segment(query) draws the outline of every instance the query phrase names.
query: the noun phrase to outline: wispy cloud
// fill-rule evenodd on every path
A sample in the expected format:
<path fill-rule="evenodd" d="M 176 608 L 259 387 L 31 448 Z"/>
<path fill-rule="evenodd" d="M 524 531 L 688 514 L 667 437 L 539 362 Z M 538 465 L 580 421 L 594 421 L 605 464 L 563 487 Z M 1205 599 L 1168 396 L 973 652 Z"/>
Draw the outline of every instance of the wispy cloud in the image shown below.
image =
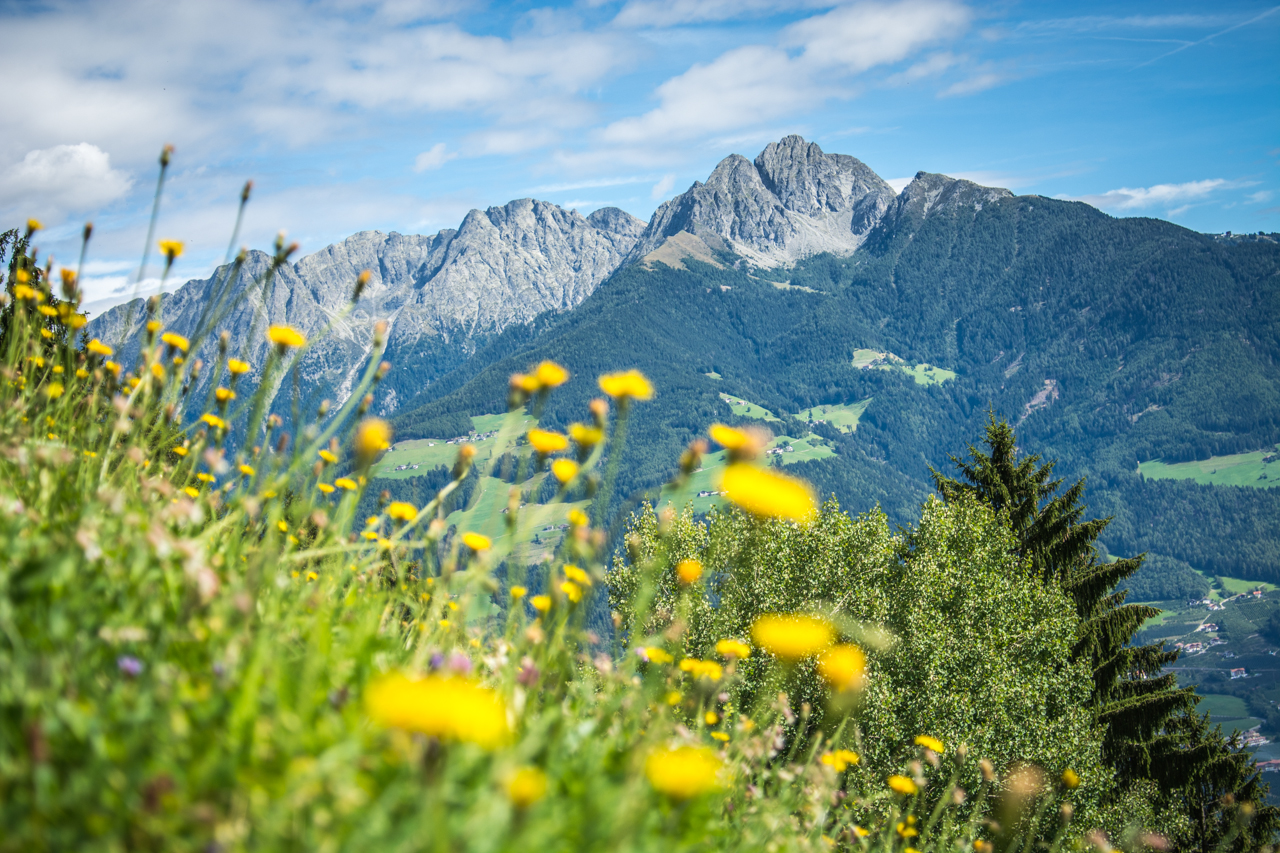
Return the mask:
<path fill-rule="evenodd" d="M 944 98 L 974 94 L 994 87 L 1008 81 L 1011 77 L 999 72 L 990 71 L 978 74 L 957 82 L 945 88 L 938 93 L 938 97 Z"/>
<path fill-rule="evenodd" d="M 445 143 L 441 142 L 433 146 L 429 149 L 417 155 L 415 159 L 413 170 L 419 173 L 440 168 L 448 162 L 459 155 L 455 152 L 448 152 Z"/>
<path fill-rule="evenodd" d="M 1138 65 L 1137 68 L 1148 66 L 1163 59 L 1188 49 L 1205 43 L 1234 31 L 1258 22 L 1280 11 L 1280 6 L 1274 6 L 1246 20 L 1238 22 L 1219 31 L 1193 42 L 1187 43 Z"/>
<path fill-rule="evenodd" d="M 1242 185 L 1242 183 L 1219 178 L 1172 184 L 1160 184 L 1149 187 L 1121 188 L 1098 194 L 1080 196 L 1072 199 L 1082 201 L 1104 210 L 1123 211 L 1139 210 L 1157 207 L 1169 208 L 1171 216 L 1186 210 L 1185 203 L 1203 200 L 1217 191 Z"/>

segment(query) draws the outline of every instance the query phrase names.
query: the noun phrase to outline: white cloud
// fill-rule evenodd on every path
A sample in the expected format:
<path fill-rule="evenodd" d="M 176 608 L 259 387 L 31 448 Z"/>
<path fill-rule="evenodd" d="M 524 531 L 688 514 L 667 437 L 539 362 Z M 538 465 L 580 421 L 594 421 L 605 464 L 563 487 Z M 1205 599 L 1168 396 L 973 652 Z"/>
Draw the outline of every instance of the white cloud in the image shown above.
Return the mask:
<path fill-rule="evenodd" d="M 454 159 L 459 155 L 455 152 L 447 152 L 445 143 L 441 142 L 433 146 L 429 149 L 417 155 L 415 159 L 413 170 L 419 173 L 440 168 L 448 161 Z"/>
<path fill-rule="evenodd" d="M 67 214 L 95 210 L 124 196 L 133 185 L 133 178 L 125 172 L 112 168 L 109 155 L 94 145 L 82 143 L 72 145 L 64 144 L 48 148 L 29 151 L 21 160 L 0 172 L 0 211 L 10 214 L 37 216 L 54 222 L 61 221 Z"/>
<path fill-rule="evenodd" d="M 1271 200 L 1274 196 L 1274 192 L 1270 190 L 1263 190 L 1251 194 L 1247 197 L 1250 203 L 1263 203 Z"/>
<path fill-rule="evenodd" d="M 670 173 L 663 176 L 653 187 L 649 196 L 654 200 L 663 199 L 668 195 L 675 186 L 675 173 Z"/>
<path fill-rule="evenodd" d="M 1007 76 L 997 72 L 985 72 L 955 83 L 945 88 L 938 93 L 938 97 L 942 98 L 974 94 L 996 86 L 1008 80 Z"/>
<path fill-rule="evenodd" d="M 902 72 L 891 76 L 886 82 L 891 85 L 903 85 L 929 77 L 938 75 L 956 65 L 960 62 L 960 58 L 949 52 L 939 52 L 920 62 L 914 64 Z"/>
<path fill-rule="evenodd" d="M 861 72 L 875 66 L 901 61 L 929 43 L 957 36 L 968 27 L 973 13 L 965 6 L 946 0 L 907 0 L 897 3 L 863 3 L 835 9 L 828 13 L 811 17 L 789 26 L 783 33 L 782 43 L 787 47 L 803 47 L 803 59 L 824 69 L 842 66 L 851 72 Z"/>
<path fill-rule="evenodd" d="M 1165 207 L 1203 199 L 1215 191 L 1236 186 L 1236 182 L 1219 179 L 1208 179 L 1177 184 L 1160 184 L 1145 188 L 1120 188 L 1099 194 L 1080 196 L 1075 199 L 1105 210 L 1124 211 L 1137 210 L 1154 207 Z"/>
<path fill-rule="evenodd" d="M 836 0 L 791 0 L 785 3 L 774 0 L 629 0 L 613 21 L 620 27 L 658 28 L 784 13 L 796 9 L 830 7 Z"/>
<path fill-rule="evenodd" d="M 728 50 L 710 63 L 698 63 L 680 75 L 668 79 L 655 90 L 660 105 L 645 114 L 612 122 L 601 134 L 603 141 L 625 145 L 685 139 L 708 133 L 727 133 L 809 110 L 832 97 L 853 95 L 855 89 L 848 78 L 876 66 L 899 62 L 932 43 L 960 35 L 968 25 L 973 14 L 964 6 L 949 0 L 905 0 L 895 3 L 861 3 L 806 18 L 781 30 L 778 46 L 750 45 Z"/>

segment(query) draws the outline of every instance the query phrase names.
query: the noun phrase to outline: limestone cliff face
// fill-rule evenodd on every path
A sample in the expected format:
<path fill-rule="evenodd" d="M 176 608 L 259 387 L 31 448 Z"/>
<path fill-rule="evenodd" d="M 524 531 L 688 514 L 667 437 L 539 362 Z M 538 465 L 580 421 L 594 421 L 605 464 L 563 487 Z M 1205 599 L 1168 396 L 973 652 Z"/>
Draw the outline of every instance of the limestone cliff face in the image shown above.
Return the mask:
<path fill-rule="evenodd" d="M 210 365 L 217 360 L 216 333 L 229 332 L 231 354 L 245 358 L 259 371 L 269 353 L 263 330 L 269 322 L 288 324 L 316 342 L 299 367 L 300 399 L 316 403 L 321 397 L 339 401 L 349 394 L 369 353 L 375 323 L 388 321 L 388 359 L 395 365 L 380 396 L 382 410 L 390 411 L 466 358 L 486 338 L 547 311 L 563 311 L 578 305 L 620 264 L 644 228 L 643 223 L 618 209 L 603 209 L 586 218 L 546 202 L 524 199 L 482 211 L 471 211 L 458 228 L 429 236 L 361 232 L 278 270 L 266 286 L 261 283 L 271 259 L 258 251 L 250 254 L 239 279 L 230 286 L 230 308 L 198 356 Z M 166 328 L 192 337 L 205 307 L 213 305 L 230 269 L 221 267 L 210 279 L 191 281 L 163 300 L 162 318 Z M 131 330 L 123 328 L 132 306 L 119 305 L 90 322 L 88 333 L 111 343 L 136 339 L 143 319 L 141 303 L 133 304 Z M 373 276 L 354 310 L 345 315 L 358 274 L 368 268 Z M 121 353 L 132 361 L 136 342 Z"/>
<path fill-rule="evenodd" d="M 849 255 L 857 249 L 896 197 L 892 188 L 861 161 L 846 155 L 824 153 L 820 147 L 795 135 L 769 145 L 752 162 L 739 155 L 731 155 L 719 164 L 705 184 L 700 183 L 660 207 L 629 257 L 638 261 L 682 231 L 696 236 L 714 248 L 725 248 L 762 267 L 775 267 L 824 252 Z"/>

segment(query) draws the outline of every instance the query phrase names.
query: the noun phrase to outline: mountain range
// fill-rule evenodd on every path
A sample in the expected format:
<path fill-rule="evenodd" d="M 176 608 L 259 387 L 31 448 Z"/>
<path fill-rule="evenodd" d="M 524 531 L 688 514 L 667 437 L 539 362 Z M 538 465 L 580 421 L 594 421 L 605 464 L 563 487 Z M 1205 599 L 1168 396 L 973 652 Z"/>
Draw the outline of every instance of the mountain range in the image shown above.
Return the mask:
<path fill-rule="evenodd" d="M 1149 218 L 1116 219 L 1082 203 L 1028 196 L 922 171 L 898 194 L 861 161 L 789 135 L 755 157 L 727 156 L 707 179 L 660 206 L 647 224 L 609 207 L 585 217 L 545 202 L 522 200 L 468 215 L 459 228 L 428 237 L 364 232 L 282 269 L 272 291 L 250 294 L 220 325 L 256 366 L 266 361 L 259 323 L 283 321 L 313 337 L 334 318 L 341 318 L 298 367 L 298 400 L 342 399 L 367 356 L 373 323 L 388 320 L 390 373 L 376 403 L 404 438 L 445 438 L 467 432 L 473 416 L 504 410 L 508 375 L 551 357 L 575 374 L 545 413 L 551 425 L 580 419 L 599 372 L 637 366 L 654 379 L 660 395 L 637 411 L 616 510 L 669 478 L 681 448 L 715 421 L 762 424 L 805 453 L 779 459 L 855 511 L 878 504 L 895 520 L 907 521 L 930 488 L 930 467 L 946 468 L 992 413 L 1015 422 L 1024 445 L 1058 460 L 1062 476 L 1088 476 L 1091 508 L 1116 517 L 1103 540 L 1116 554 L 1156 551 L 1214 573 L 1280 579 L 1280 490 L 1148 479 L 1138 466 L 1274 448 L 1280 437 L 1280 246 L 1272 236 L 1222 239 Z M 192 328 L 220 273 L 188 284 L 165 300 L 164 323 L 183 334 Z M 109 342 L 137 336 L 122 327 L 129 308 L 121 305 L 93 321 L 88 332 Z M 357 273 L 367 267 L 374 277 L 353 313 L 343 316 Z M 248 288 L 270 258 L 254 253 L 235 288 Z"/>

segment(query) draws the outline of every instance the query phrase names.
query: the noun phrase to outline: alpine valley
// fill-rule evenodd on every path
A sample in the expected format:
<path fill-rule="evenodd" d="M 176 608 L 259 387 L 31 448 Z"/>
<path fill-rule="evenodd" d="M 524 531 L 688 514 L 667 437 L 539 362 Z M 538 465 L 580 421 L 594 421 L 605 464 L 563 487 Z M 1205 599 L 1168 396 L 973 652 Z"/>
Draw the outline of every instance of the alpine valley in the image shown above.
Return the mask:
<path fill-rule="evenodd" d="M 1113 218 L 1083 203 L 1028 196 L 922 171 L 899 193 L 863 163 L 789 135 L 755 157 L 727 156 L 707 179 L 660 206 L 648 224 L 608 207 L 586 216 L 529 198 L 469 214 L 458 228 L 425 237 L 365 231 L 280 269 L 266 289 L 255 286 L 271 257 L 251 252 L 230 291 L 241 299 L 221 324 L 235 353 L 260 367 L 267 344 L 242 349 L 256 323 L 287 323 L 310 337 L 333 324 L 276 392 L 273 408 L 282 415 L 345 398 L 367 358 L 374 323 L 387 321 L 389 372 L 373 406 L 396 423 L 397 443 L 378 468 L 392 494 L 424 493 L 451 461 L 451 438 L 482 440 L 494 415 L 506 410 L 508 376 L 549 357 L 567 367 L 573 378 L 554 398 L 543 420 L 562 428 L 582 413 L 600 372 L 635 366 L 653 380 L 658 396 L 635 410 L 612 513 L 616 519 L 669 481 L 681 450 L 716 421 L 770 429 L 775 460 L 855 512 L 879 506 L 893 521 L 908 521 L 931 490 L 930 467 L 948 474 L 992 413 L 1015 426 L 1022 449 L 1058 460 L 1058 476 L 1086 479 L 1090 513 L 1115 516 L 1101 539 L 1113 555 L 1161 554 L 1131 581 L 1152 600 L 1200 597 L 1215 576 L 1280 583 L 1280 465 L 1272 465 L 1280 438 L 1280 246 L 1274 235 L 1205 235 L 1153 218 Z M 165 326 L 188 335 L 230 270 L 225 268 L 164 298 Z M 138 303 L 112 308 L 89 325 L 89 336 L 136 343 L 144 313 Z M 689 494 L 698 512 L 715 505 L 717 455 L 710 455 Z M 345 314 L 358 273 L 373 273 L 353 312 Z M 216 334 L 192 357 L 217 358 Z M 530 489 L 533 502 L 551 489 Z M 1261 630 L 1256 620 L 1234 630 Z"/>

